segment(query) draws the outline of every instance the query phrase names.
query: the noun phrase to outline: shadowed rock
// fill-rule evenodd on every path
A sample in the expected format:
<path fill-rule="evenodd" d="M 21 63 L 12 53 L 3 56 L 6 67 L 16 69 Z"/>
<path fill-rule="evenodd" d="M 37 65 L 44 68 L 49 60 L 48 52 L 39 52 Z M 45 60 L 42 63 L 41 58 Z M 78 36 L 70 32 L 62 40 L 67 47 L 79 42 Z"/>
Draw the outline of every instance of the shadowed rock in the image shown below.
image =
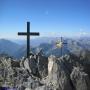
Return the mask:
<path fill-rule="evenodd" d="M 88 75 L 89 74 L 87 74 L 80 69 L 80 67 L 74 67 L 74 68 L 71 74 L 71 79 L 75 88 L 77 89 L 75 90 L 90 90 L 90 81 Z"/>

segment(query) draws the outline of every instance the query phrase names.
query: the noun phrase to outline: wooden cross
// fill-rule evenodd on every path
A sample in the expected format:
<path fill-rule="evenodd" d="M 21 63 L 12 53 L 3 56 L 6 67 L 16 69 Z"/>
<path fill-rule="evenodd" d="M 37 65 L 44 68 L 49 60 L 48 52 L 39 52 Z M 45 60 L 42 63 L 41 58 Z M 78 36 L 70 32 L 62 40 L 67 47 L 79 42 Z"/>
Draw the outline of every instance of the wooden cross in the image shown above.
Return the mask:
<path fill-rule="evenodd" d="M 30 36 L 39 36 L 40 35 L 39 32 L 30 32 L 30 22 L 27 22 L 27 32 L 18 32 L 18 35 L 23 35 L 27 36 L 27 58 L 29 58 L 30 48 Z"/>

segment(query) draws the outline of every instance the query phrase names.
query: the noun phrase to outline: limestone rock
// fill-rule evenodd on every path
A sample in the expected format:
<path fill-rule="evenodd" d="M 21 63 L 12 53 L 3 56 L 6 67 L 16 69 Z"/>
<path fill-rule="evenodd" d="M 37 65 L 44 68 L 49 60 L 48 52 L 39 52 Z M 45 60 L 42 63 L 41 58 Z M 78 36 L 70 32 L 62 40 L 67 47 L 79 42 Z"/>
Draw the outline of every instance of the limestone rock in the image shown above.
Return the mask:
<path fill-rule="evenodd" d="M 48 74 L 48 58 L 44 56 L 38 56 L 38 70 L 41 78 L 43 78 L 47 76 Z"/>
<path fill-rule="evenodd" d="M 63 63 L 56 58 L 54 57 L 56 56 L 50 56 L 48 60 L 48 67 L 51 67 L 49 68 L 48 69 L 49 73 L 48 71 L 48 84 L 53 86 L 53 90 L 72 90 L 71 83 L 70 85 L 69 77 L 66 72 L 67 72 Z M 49 66 L 49 64 L 50 64 L 50 65 Z"/>
<path fill-rule="evenodd" d="M 58 58 L 52 55 L 48 57 L 44 56 L 41 51 L 38 55 L 32 54 L 31 53 L 30 58 L 22 58 L 21 60 L 17 61 L 11 58 L 7 57 L 0 57 L 0 81 L 3 83 L 0 83 L 0 86 L 2 86 L 6 83 L 10 83 L 6 85 L 9 87 L 11 86 L 15 87 L 18 87 L 18 90 L 52 90 L 90 90 L 90 78 L 89 80 L 90 74 L 86 72 L 89 71 L 90 64 L 89 61 L 80 59 L 80 58 L 73 55 L 65 55 L 61 57 L 58 57 Z M 81 65 L 84 68 L 82 69 L 81 70 Z"/>
<path fill-rule="evenodd" d="M 71 79 L 73 83 L 73 84 L 76 88 L 76 90 L 90 90 L 90 80 L 88 76 L 88 74 L 87 74 L 80 69 L 80 67 L 74 67 L 74 68 L 71 74 Z"/>

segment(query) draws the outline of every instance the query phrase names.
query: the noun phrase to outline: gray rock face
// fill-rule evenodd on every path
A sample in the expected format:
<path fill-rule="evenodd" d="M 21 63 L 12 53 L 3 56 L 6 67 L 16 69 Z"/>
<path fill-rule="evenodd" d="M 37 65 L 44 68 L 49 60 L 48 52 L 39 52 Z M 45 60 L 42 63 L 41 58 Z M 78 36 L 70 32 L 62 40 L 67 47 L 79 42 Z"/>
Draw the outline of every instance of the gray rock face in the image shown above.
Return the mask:
<path fill-rule="evenodd" d="M 71 79 L 75 88 L 77 89 L 75 90 L 90 90 L 90 81 L 88 75 L 89 74 L 87 74 L 81 70 L 80 69 L 79 67 L 74 67 L 74 68 L 71 74 Z"/>
<path fill-rule="evenodd" d="M 4 58 L 0 58 L 0 86 L 5 86 L 5 84 L 7 83 L 7 85 L 6 86 L 11 87 L 18 87 L 18 89 L 17 90 L 23 89 L 21 90 L 90 90 L 90 78 L 89 80 L 90 75 L 87 73 L 86 72 L 86 67 L 87 63 L 82 63 L 82 61 L 83 61 L 87 62 L 84 60 L 82 60 L 75 56 L 70 55 L 66 55 L 59 58 L 55 58 L 57 57 L 50 55 L 52 56 L 46 57 L 40 53 L 41 54 L 35 55 L 31 55 L 29 59 L 25 58 L 22 58 L 19 62 L 15 60 L 9 58 L 3 57 Z M 81 67 L 82 65 L 83 69 Z M 5 83 L 3 82 L 7 82 L 6 83 Z M 89 65 L 88 66 L 89 68 Z"/>
<path fill-rule="evenodd" d="M 29 60 L 29 65 L 31 69 L 31 73 L 34 75 L 37 75 L 38 71 L 37 60 L 33 57 L 32 56 Z"/>
<path fill-rule="evenodd" d="M 39 56 L 38 59 L 38 70 L 41 78 L 43 78 L 47 76 L 48 74 L 48 58 L 44 56 Z"/>
<path fill-rule="evenodd" d="M 48 77 L 49 84 L 52 84 L 53 88 L 53 90 L 55 89 L 56 90 L 72 90 L 72 88 L 70 84 L 69 77 L 66 72 L 67 72 L 65 68 L 63 63 L 61 62 L 63 61 L 61 61 L 56 58 L 54 57 L 56 56 L 50 56 L 48 60 L 49 60 L 48 63 L 49 61 L 48 66 L 49 66 L 48 70 L 49 71 L 48 74 L 49 72 Z M 51 65 L 49 65 L 49 64 L 50 64 Z"/>
<path fill-rule="evenodd" d="M 42 87 L 40 88 L 44 88 L 40 90 L 90 90 L 90 80 L 88 74 L 87 74 L 83 71 L 82 70 L 84 69 L 79 69 L 82 67 L 78 64 L 82 61 L 77 61 L 80 59 L 76 58 L 75 59 L 77 59 L 78 60 L 74 61 L 74 58 L 72 55 L 72 57 L 67 55 L 64 56 L 60 58 L 56 58 L 55 56 L 50 56 L 48 59 L 48 76 L 46 81 L 44 81 L 45 85 Z M 73 67 L 74 66 L 79 66 L 76 68 L 72 69 Z M 74 63 L 76 64 L 73 64 Z M 48 89 L 45 89 L 46 88 Z"/>
<path fill-rule="evenodd" d="M 29 73 L 33 74 L 33 75 L 38 77 L 41 78 L 46 77 L 48 74 L 48 58 L 44 56 L 40 55 L 39 56 L 35 55 L 34 55 L 29 58 L 31 59 L 26 59 L 22 64 L 24 63 L 25 64 L 20 66 L 24 66 L 25 69 L 29 71 Z"/>

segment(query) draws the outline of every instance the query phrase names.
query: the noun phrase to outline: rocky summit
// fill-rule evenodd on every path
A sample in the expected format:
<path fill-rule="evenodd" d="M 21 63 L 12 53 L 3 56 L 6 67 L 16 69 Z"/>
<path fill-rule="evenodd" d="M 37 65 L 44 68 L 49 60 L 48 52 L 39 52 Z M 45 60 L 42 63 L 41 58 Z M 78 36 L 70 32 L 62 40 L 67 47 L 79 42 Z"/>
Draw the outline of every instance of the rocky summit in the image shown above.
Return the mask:
<path fill-rule="evenodd" d="M 15 87 L 16 89 L 17 90 L 90 90 L 90 71 L 89 73 L 90 67 L 90 62 L 88 58 L 84 58 L 78 57 L 72 54 L 61 56 L 63 57 L 56 57 L 52 55 L 48 57 L 46 57 L 41 53 L 37 54 L 30 54 L 30 57 L 28 58 L 23 57 L 23 58 L 17 61 L 10 57 L 4 56 L 0 56 L 0 87 L 8 87 L 12 88 Z"/>

